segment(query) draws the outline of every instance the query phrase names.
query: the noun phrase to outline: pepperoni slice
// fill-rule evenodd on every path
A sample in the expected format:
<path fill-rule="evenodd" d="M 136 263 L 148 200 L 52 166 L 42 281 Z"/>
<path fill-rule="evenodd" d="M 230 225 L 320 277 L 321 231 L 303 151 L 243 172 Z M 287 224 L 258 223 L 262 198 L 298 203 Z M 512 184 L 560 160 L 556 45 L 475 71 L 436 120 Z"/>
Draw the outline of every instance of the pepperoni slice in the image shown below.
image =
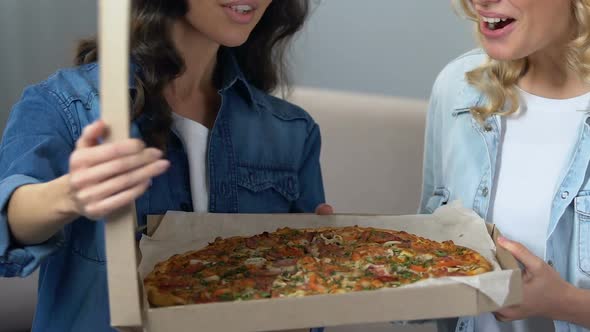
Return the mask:
<path fill-rule="evenodd" d="M 201 263 L 196 263 L 198 264 L 190 264 L 185 268 L 184 268 L 183 272 L 190 274 L 194 273 L 199 272 L 205 269 L 205 265 Z"/>
<path fill-rule="evenodd" d="M 246 247 L 248 247 L 250 249 L 256 249 L 258 241 L 257 240 L 255 237 L 248 237 L 247 239 L 246 237 L 245 243 Z"/>
<path fill-rule="evenodd" d="M 386 242 L 393 241 L 402 241 L 402 238 L 394 234 L 388 232 L 378 231 L 371 231 L 370 234 L 369 241 L 379 243 L 381 244 Z"/>
<path fill-rule="evenodd" d="M 295 258 L 291 258 L 287 259 L 281 259 L 274 262 L 273 263 L 274 266 L 281 267 L 295 266 L 297 263 L 297 259 Z"/>
<path fill-rule="evenodd" d="M 258 270 L 255 270 L 251 271 L 251 274 L 255 276 L 262 277 L 275 277 L 281 274 L 283 272 L 279 269 L 262 269 Z"/>
<path fill-rule="evenodd" d="M 180 288 L 187 287 L 191 285 L 191 281 L 184 279 L 170 279 L 162 281 L 159 284 L 160 287 L 165 288 Z"/>
<path fill-rule="evenodd" d="M 271 250 L 266 253 L 266 258 L 271 260 L 280 259 L 285 256 L 282 255 L 282 254 L 277 251 L 273 250 Z"/>
<path fill-rule="evenodd" d="M 305 238 L 309 243 L 313 243 L 312 242 L 315 237 L 317 233 L 318 232 L 308 232 L 306 233 L 305 234 Z"/>
<path fill-rule="evenodd" d="M 273 277 L 259 277 L 255 279 L 256 288 L 259 290 L 263 291 L 268 292 L 271 290 L 273 282 L 274 282 L 275 278 Z"/>
<path fill-rule="evenodd" d="M 323 256 L 340 257 L 344 256 L 345 252 L 341 246 L 334 244 L 327 244 L 321 243 L 319 244 L 318 245 L 318 249 L 320 256 Z"/>
<path fill-rule="evenodd" d="M 375 278 L 379 280 L 384 283 L 391 282 L 399 281 L 399 278 L 396 276 L 389 275 L 387 276 L 379 276 Z"/>
<path fill-rule="evenodd" d="M 260 247 L 258 246 L 272 247 L 276 245 L 276 241 L 270 235 L 267 231 L 263 233 L 252 237 L 247 238 L 245 242 L 246 247 L 250 248 L 251 249 L 256 249 Z"/>

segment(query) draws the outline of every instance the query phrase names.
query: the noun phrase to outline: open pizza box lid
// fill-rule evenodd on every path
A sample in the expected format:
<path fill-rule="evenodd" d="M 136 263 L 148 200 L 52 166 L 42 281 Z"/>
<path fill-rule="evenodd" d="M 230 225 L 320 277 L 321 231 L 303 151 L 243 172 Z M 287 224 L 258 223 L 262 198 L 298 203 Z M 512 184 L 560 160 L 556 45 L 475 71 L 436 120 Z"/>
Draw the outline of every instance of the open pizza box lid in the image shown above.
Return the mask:
<path fill-rule="evenodd" d="M 204 304 L 163 308 L 149 308 L 143 293 L 138 269 L 140 257 L 135 236 L 137 228 L 135 206 L 131 205 L 109 218 L 105 227 L 108 285 L 111 325 L 119 330 L 174 331 L 272 331 L 379 322 L 428 319 L 474 315 L 519 303 L 522 297 L 521 273 L 515 259 L 506 251 L 499 247 L 493 252 L 498 264 L 498 270 L 487 274 L 490 278 L 483 278 L 482 286 L 454 281 L 422 287 L 406 287 L 342 294 Z M 129 137 L 129 35 L 131 0 L 99 0 L 99 23 L 101 102 L 102 118 L 111 129 L 107 141 L 120 140 Z M 405 217 L 337 215 L 331 216 L 301 215 L 242 215 L 169 213 L 161 224 L 197 219 L 199 225 L 216 225 L 218 232 L 232 232 L 232 225 L 240 225 L 239 232 L 255 233 L 263 226 L 267 230 L 278 225 L 295 227 L 309 225 L 323 226 L 353 224 L 370 224 L 375 221 L 403 221 Z M 489 242 L 495 242 L 500 233 L 494 226 L 484 225 L 482 229 Z M 158 227 L 161 217 L 151 217 L 149 235 Z M 473 214 L 473 220 L 483 225 L 483 221 Z M 496 290 L 490 293 L 482 290 L 490 286 Z M 419 216 L 408 216 L 406 220 L 413 220 Z M 230 228 L 224 230 L 219 225 Z"/>

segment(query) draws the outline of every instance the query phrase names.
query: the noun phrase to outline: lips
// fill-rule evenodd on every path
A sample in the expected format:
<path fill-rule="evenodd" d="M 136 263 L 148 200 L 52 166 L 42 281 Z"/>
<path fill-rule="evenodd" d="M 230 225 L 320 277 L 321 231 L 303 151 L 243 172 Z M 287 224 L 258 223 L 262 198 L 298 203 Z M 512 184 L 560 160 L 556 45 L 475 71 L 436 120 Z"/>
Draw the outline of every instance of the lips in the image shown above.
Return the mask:
<path fill-rule="evenodd" d="M 227 1 L 222 4 L 223 7 L 231 9 L 239 13 L 246 13 L 257 9 L 259 5 L 257 1 L 255 0 L 235 0 L 231 1 Z"/>
<path fill-rule="evenodd" d="M 254 13 L 258 7 L 257 1 L 253 0 L 237 0 L 235 1 L 227 2 L 221 5 L 223 8 L 230 20 L 238 24 L 247 24 L 251 23 L 254 18 Z"/>
<path fill-rule="evenodd" d="M 502 14 L 498 13 L 488 12 L 478 12 L 480 17 L 480 30 L 483 35 L 489 38 L 498 38 L 503 37 L 509 34 L 513 29 L 517 21 L 517 20 L 507 15 Z"/>

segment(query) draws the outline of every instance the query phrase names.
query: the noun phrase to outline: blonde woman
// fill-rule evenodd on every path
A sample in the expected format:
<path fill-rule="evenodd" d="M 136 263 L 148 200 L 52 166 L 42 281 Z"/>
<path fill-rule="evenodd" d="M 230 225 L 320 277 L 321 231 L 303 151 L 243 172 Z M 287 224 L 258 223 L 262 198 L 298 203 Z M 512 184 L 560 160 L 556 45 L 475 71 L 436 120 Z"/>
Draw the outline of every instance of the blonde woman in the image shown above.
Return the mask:
<path fill-rule="evenodd" d="M 446 202 L 459 199 L 488 221 L 497 224 L 507 238 L 501 240 L 501 245 L 513 253 L 523 265 L 524 299 L 522 304 L 478 317 L 464 318 L 446 326 L 459 331 L 540 331 L 586 331 L 590 326 L 590 186 L 588 167 L 590 155 L 590 0 L 459 0 L 457 6 L 478 25 L 477 34 L 483 49 L 464 54 L 452 62 L 442 71 L 434 85 L 428 117 L 421 212 L 429 213 Z"/>

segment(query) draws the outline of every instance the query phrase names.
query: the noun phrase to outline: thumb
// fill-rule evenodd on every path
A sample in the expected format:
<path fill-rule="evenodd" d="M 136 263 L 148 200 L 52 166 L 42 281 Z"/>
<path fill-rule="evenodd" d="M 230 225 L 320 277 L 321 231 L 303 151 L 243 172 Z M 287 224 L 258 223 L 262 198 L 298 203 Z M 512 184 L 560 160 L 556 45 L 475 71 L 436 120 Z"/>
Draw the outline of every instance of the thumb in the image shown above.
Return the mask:
<path fill-rule="evenodd" d="M 98 139 L 106 134 L 107 128 L 105 124 L 102 120 L 98 120 L 93 123 L 87 126 L 83 129 L 82 134 L 76 143 L 77 148 L 86 148 L 94 146 L 98 144 Z"/>
<path fill-rule="evenodd" d="M 322 204 L 318 205 L 315 211 L 316 214 L 321 215 L 330 215 L 334 213 L 333 210 L 332 206 L 328 204 Z"/>
<path fill-rule="evenodd" d="M 515 241 L 509 240 L 503 237 L 498 237 L 498 243 L 502 247 L 510 252 L 516 259 L 522 263 L 527 271 L 534 273 L 540 269 L 545 264 L 543 260 L 538 257 L 528 250 L 525 246 L 520 243 Z"/>

